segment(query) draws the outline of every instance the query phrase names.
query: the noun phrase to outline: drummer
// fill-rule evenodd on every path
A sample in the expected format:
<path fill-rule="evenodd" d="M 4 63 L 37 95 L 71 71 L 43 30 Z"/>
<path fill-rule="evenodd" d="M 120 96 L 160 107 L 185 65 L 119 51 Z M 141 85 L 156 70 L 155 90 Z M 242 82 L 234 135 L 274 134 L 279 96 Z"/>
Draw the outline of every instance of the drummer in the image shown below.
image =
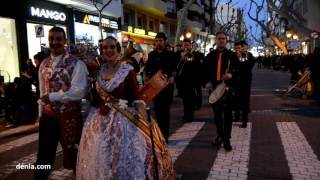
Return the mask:
<path fill-rule="evenodd" d="M 173 76 L 176 70 L 176 59 L 174 53 L 166 49 L 167 38 L 164 32 L 158 32 L 155 38 L 155 50 L 149 53 L 147 62 L 144 70 L 146 75 L 149 79 L 160 70 L 173 82 Z M 155 98 L 153 102 L 154 102 L 154 108 L 157 122 L 162 133 L 168 143 L 169 130 L 170 118 L 170 105 L 173 99 L 174 87 L 173 83 L 170 83 L 167 87 L 162 90 Z"/>
<path fill-rule="evenodd" d="M 230 50 L 226 49 L 227 41 L 227 36 L 225 32 L 216 32 L 216 42 L 217 48 L 209 53 L 206 57 L 203 64 L 203 80 L 206 87 L 209 91 L 214 90 L 217 85 L 224 81 L 231 90 L 234 85 L 234 81 L 236 74 L 236 63 L 238 62 L 238 58 L 236 54 Z M 228 151 L 232 151 L 232 147 L 230 142 L 232 126 L 232 118 L 231 99 L 227 99 L 227 100 L 220 104 L 213 104 L 212 106 L 214 113 L 214 121 L 216 125 L 217 132 L 217 136 L 212 145 L 219 147 L 223 144 L 224 149 Z"/>

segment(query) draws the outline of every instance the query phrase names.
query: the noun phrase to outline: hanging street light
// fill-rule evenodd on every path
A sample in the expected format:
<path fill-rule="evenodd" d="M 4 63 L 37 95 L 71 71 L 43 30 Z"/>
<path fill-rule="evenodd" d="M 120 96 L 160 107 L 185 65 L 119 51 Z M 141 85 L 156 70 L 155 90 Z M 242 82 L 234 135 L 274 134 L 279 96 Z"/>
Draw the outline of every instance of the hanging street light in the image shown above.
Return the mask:
<path fill-rule="evenodd" d="M 191 38 L 192 34 L 189 32 L 186 33 L 186 38 Z"/>
<path fill-rule="evenodd" d="M 180 37 L 180 41 L 183 41 L 184 40 L 184 36 L 182 34 Z"/>
<path fill-rule="evenodd" d="M 291 38 L 292 35 L 289 31 L 286 35 L 287 38 Z"/>

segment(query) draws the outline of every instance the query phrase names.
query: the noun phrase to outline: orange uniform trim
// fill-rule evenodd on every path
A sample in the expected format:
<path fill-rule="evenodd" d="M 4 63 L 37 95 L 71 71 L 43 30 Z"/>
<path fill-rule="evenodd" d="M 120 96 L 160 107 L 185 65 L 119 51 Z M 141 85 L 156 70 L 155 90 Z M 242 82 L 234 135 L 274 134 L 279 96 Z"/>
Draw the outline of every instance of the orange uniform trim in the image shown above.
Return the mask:
<path fill-rule="evenodd" d="M 217 80 L 220 81 L 221 79 L 221 66 L 222 56 L 222 52 L 219 52 L 218 60 L 217 71 Z"/>

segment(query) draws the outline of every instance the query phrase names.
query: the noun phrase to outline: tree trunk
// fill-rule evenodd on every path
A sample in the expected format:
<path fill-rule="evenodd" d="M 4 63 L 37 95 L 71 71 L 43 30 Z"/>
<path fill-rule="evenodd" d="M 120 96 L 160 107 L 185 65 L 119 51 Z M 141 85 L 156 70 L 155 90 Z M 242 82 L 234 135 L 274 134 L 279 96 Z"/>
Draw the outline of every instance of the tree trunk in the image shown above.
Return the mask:
<path fill-rule="evenodd" d="M 283 51 L 284 55 L 287 55 L 288 53 L 288 51 L 285 45 L 281 43 L 283 42 L 276 36 L 271 34 L 269 37 L 271 38 L 277 47 L 278 47 Z"/>

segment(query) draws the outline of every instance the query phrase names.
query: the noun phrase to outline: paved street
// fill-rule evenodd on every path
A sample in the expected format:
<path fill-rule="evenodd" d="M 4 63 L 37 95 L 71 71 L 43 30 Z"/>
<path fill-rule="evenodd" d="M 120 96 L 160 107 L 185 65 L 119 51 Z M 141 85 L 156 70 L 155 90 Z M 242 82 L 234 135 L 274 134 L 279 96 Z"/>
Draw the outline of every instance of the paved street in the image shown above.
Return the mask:
<path fill-rule="evenodd" d="M 308 179 L 320 179 L 320 106 L 314 100 L 294 98 L 283 98 L 273 90 L 286 88 L 289 81 L 289 74 L 281 71 L 261 70 L 254 69 L 254 73 L 251 97 L 251 112 L 249 118 L 249 126 L 245 129 L 239 128 L 239 123 L 234 123 L 231 142 L 233 149 L 230 153 L 212 146 L 211 142 L 216 138 L 215 128 L 212 118 L 212 110 L 208 104 L 204 104 L 200 110 L 196 112 L 195 122 L 182 124 L 182 108 L 180 99 L 175 99 L 172 109 L 171 135 L 169 139 L 169 147 L 177 175 L 183 179 L 195 179 L 199 180 L 210 179 L 247 179 L 251 180 L 276 179 L 295 179 L 299 180 Z M 0 179 L 33 179 L 33 170 L 16 170 L 16 164 L 31 164 L 35 162 L 38 133 L 27 133 L 12 137 L 12 136 L 0 139 Z M 60 146 L 57 151 L 56 163 L 50 179 L 75 179 L 73 173 L 62 168 L 62 152 Z"/>

